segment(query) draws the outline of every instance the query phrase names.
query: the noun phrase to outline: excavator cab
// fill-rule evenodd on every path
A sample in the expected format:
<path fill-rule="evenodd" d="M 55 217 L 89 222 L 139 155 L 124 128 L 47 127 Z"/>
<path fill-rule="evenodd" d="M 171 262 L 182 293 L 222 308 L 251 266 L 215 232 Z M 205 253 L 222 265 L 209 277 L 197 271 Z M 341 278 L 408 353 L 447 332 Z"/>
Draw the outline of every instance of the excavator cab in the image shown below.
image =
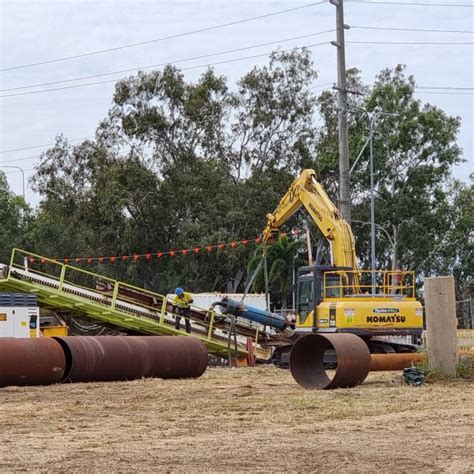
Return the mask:
<path fill-rule="evenodd" d="M 314 279 L 312 273 L 307 274 L 299 275 L 297 289 L 297 312 L 300 324 L 303 324 L 306 320 L 311 312 L 315 310 L 314 297 Z"/>
<path fill-rule="evenodd" d="M 328 273 L 324 278 L 325 272 L 333 272 L 336 270 L 345 270 L 343 269 L 335 269 L 334 267 L 313 265 L 314 266 L 305 266 L 298 269 L 297 288 L 297 305 L 298 323 L 304 325 L 310 315 L 316 314 L 317 307 L 324 298 L 341 298 L 343 295 L 339 276 Z M 323 278 L 325 283 L 323 286 Z"/>

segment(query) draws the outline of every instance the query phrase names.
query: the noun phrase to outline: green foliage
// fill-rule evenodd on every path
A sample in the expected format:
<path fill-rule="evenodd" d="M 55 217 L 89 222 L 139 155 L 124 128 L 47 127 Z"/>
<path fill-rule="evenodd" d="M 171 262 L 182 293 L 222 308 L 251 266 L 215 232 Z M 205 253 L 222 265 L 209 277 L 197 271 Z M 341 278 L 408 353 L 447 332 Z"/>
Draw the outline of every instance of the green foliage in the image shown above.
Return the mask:
<path fill-rule="evenodd" d="M 474 379 L 474 358 L 471 356 L 462 356 L 456 366 L 456 377 L 466 379 Z"/>
<path fill-rule="evenodd" d="M 474 358 L 471 356 L 461 356 L 459 360 L 457 361 L 455 366 L 456 372 L 455 378 L 468 379 L 474 379 Z M 427 382 L 433 382 L 447 380 L 449 379 L 440 369 L 432 367 L 426 359 L 422 361 L 415 364 L 423 373 L 424 377 Z"/>
<path fill-rule="evenodd" d="M 421 370 L 423 374 L 425 381 L 429 383 L 447 379 L 446 375 L 443 374 L 441 370 L 430 365 L 426 357 L 425 360 L 415 363 L 414 366 Z"/>
<path fill-rule="evenodd" d="M 414 97 L 415 79 L 405 75 L 405 68 L 399 65 L 393 69 L 385 69 L 377 77 L 374 87 L 370 90 L 362 86 L 359 71 L 350 71 L 350 89 L 359 93 L 349 116 L 350 155 L 356 158 L 369 134 L 367 116 L 360 108 L 371 114 L 383 112 L 392 115 L 380 115 L 375 128 L 376 132 L 373 140 L 375 181 L 378 267 L 388 269 L 413 269 L 420 274 L 436 274 L 454 270 L 458 285 L 463 287 L 472 275 L 472 222 L 467 215 L 467 190 L 462 191 L 462 197 L 455 197 L 462 189 L 451 186 L 451 172 L 453 166 L 461 161 L 461 151 L 456 143 L 460 122 L 459 118 L 449 116 L 437 107 L 422 103 Z M 353 226 L 357 250 L 362 266 L 367 268 L 370 264 L 370 196 L 369 147 L 366 148 L 352 175 Z M 324 176 L 337 167 L 337 106 L 334 94 L 325 92 L 318 100 L 318 107 L 324 119 L 317 146 L 320 158 L 319 171 Z M 463 241 L 462 249 L 449 243 Z M 453 235 L 454 229 L 463 229 L 457 238 Z M 458 222 L 453 225 L 452 219 L 457 216 Z"/>
<path fill-rule="evenodd" d="M 267 267 L 269 291 L 272 296 L 272 301 L 277 305 L 287 309 L 287 297 L 291 294 L 292 286 L 292 278 L 293 270 L 306 263 L 299 256 L 299 251 L 302 246 L 301 241 L 297 240 L 290 241 L 286 235 L 282 235 L 274 244 L 268 246 L 266 250 L 266 263 Z M 265 262 L 264 262 L 256 275 L 253 284 L 254 291 L 261 292 L 265 292 L 265 272 L 264 268 Z M 264 257 L 263 254 L 263 247 L 259 247 L 255 252 L 249 263 L 249 274 L 252 275 Z"/>
<path fill-rule="evenodd" d="M 26 238 L 27 230 L 31 220 L 31 211 L 24 201 L 22 197 L 14 195 L 10 190 L 4 173 L 0 171 L 0 261 L 5 263 L 9 262 L 11 249 L 15 247 L 22 247 L 26 245 Z"/>
<path fill-rule="evenodd" d="M 315 76 L 308 52 L 278 52 L 271 55 L 269 66 L 253 69 L 240 80 L 236 94 L 228 91 L 225 78 L 218 76 L 209 68 L 196 83 L 186 82 L 180 71 L 171 66 L 149 73 L 141 73 L 117 82 L 113 103 L 107 118 L 99 124 L 96 140 L 71 146 L 61 137 L 44 156 L 32 186 L 42 197 L 41 207 L 31 233 L 31 246 L 47 255 L 119 255 L 187 248 L 257 236 L 265 225 L 265 215 L 274 208 L 293 179 L 301 156 L 308 155 L 314 133 L 312 126 L 314 99 L 307 89 Z M 100 271 L 164 292 L 178 285 L 197 291 L 236 291 L 243 288 L 247 264 L 253 249 L 241 246 L 232 252 L 201 252 L 190 257 L 168 257 L 150 262 L 119 263 L 101 267 Z"/>
<path fill-rule="evenodd" d="M 95 139 L 72 146 L 60 135 L 55 145 L 44 153 L 31 186 L 42 198 L 34 219 L 21 199 L 11 194 L 4 178 L 0 176 L 0 211 L 3 225 L 0 234 L 2 261 L 16 244 L 48 256 L 105 256 L 164 251 L 255 237 L 263 230 L 267 213 L 273 211 L 301 168 L 315 168 L 322 184 L 336 202 L 338 181 L 337 106 L 334 92 L 323 92 L 317 99 L 310 90 L 316 76 L 308 50 L 273 52 L 267 65 L 253 68 L 238 81 L 236 92 L 230 92 L 226 78 L 209 69 L 195 82 L 188 82 L 177 68 L 169 66 L 160 71 L 142 72 L 118 81 L 108 115 L 98 126 Z M 354 106 L 364 108 L 371 113 L 382 110 L 398 115 L 380 118 L 374 140 L 378 230 L 377 252 L 380 267 L 412 268 L 424 273 L 454 272 L 459 287 L 466 288 L 473 269 L 473 188 L 451 180 L 450 169 L 461 160 L 461 152 L 455 142 L 460 120 L 414 98 L 415 79 L 406 76 L 402 66 L 380 72 L 373 90 L 363 86 L 358 69 L 348 71 L 348 85 Z M 91 269 L 165 293 L 177 285 L 196 291 L 242 291 L 246 279 L 261 259 L 261 250 L 242 246 L 230 252 L 200 252 L 188 257 L 169 257 L 147 261 L 126 261 Z M 282 238 L 268 249 L 269 282 L 274 305 L 285 305 L 291 292 L 291 269 L 301 264 L 299 243 Z M 368 149 L 352 174 L 353 229 L 362 266 L 367 266 L 370 254 L 369 241 Z M 355 107 L 349 114 L 350 154 L 356 157 L 368 134 L 367 118 Z M 308 220 L 296 214 L 287 226 L 299 228 Z M 258 273 L 254 288 L 263 291 L 263 272 Z M 318 111 L 322 122 L 316 126 L 315 115 Z"/>
<path fill-rule="evenodd" d="M 456 181 L 451 181 L 448 186 L 446 192 L 445 216 L 449 216 L 449 225 L 445 226 L 445 230 L 438 235 L 436 244 L 432 250 L 433 267 L 438 268 L 441 273 L 454 275 L 457 283 L 458 299 L 468 299 L 470 295 L 469 285 L 474 281 L 474 184 L 469 185 Z M 444 219 L 442 214 L 440 220 Z"/>

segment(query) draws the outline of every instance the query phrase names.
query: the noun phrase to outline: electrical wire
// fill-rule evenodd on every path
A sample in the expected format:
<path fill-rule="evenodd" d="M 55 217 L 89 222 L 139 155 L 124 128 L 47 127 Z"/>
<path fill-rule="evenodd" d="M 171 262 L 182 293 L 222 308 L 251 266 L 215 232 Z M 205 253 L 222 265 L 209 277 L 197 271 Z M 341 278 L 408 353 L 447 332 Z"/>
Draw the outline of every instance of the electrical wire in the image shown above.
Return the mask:
<path fill-rule="evenodd" d="M 55 145 L 55 143 L 47 143 L 47 144 L 31 146 L 29 147 L 18 148 L 0 151 L 0 154 L 12 152 L 28 150 L 38 148 L 47 147 Z M 87 136 L 89 137 L 84 137 L 76 139 L 71 139 L 67 141 L 71 142 L 80 141 L 95 138 L 92 136 Z"/>
<path fill-rule="evenodd" d="M 420 32 L 425 32 L 448 33 L 470 34 L 474 34 L 474 30 L 454 30 L 434 29 L 412 28 L 390 27 L 361 26 L 352 26 L 351 24 L 350 29 L 356 29 L 379 30 L 399 31 Z"/>
<path fill-rule="evenodd" d="M 173 61 L 169 61 L 152 65 L 135 67 L 116 71 L 85 76 L 50 82 L 39 83 L 11 88 L 4 89 L 0 89 L 0 92 L 5 92 L 31 88 L 53 85 L 89 79 L 117 74 L 121 74 L 141 70 L 165 66 L 169 64 L 173 65 L 179 63 L 232 53 L 280 43 L 306 38 L 323 34 L 335 32 L 335 28 L 330 30 L 322 31 L 293 37 L 255 45 L 217 52 L 197 56 Z"/>
<path fill-rule="evenodd" d="M 317 89 L 331 85 L 335 84 L 333 83 L 335 82 L 328 82 L 323 84 L 312 86 L 314 87 L 309 88 L 309 90 L 312 90 Z"/>
<path fill-rule="evenodd" d="M 454 90 L 474 90 L 474 87 L 463 87 L 445 86 L 417 86 L 414 88 L 419 89 L 435 89 Z"/>
<path fill-rule="evenodd" d="M 411 42 L 413 41 L 407 42 L 397 42 L 375 41 L 346 41 L 346 44 L 373 44 L 396 45 L 473 45 L 474 42 Z"/>
<path fill-rule="evenodd" d="M 0 165 L 3 164 L 11 163 L 16 162 L 25 161 L 33 159 L 39 158 L 43 155 L 33 155 L 35 156 L 31 156 L 22 158 L 8 160 L 4 160 L 0 162 Z"/>
<path fill-rule="evenodd" d="M 474 95 L 474 89 L 474 88 L 464 87 L 438 86 L 440 87 L 422 86 L 416 86 L 414 89 L 414 93 L 421 94 L 430 94 L 453 95 Z M 336 84 L 333 82 L 324 84 L 310 88 L 310 90 L 318 89 L 318 88 L 333 84 Z M 328 88 L 320 91 L 320 92 L 327 91 L 331 91 L 333 88 Z M 451 90 L 456 91 L 473 91 L 473 92 L 450 92 Z M 441 89 L 444 91 L 428 90 L 425 89 Z M 371 87 L 374 85 L 367 84 L 363 85 Z"/>
<path fill-rule="evenodd" d="M 162 37 L 154 39 L 115 47 L 99 50 L 48 60 L 0 69 L 0 72 L 4 72 L 24 68 L 53 63 L 74 59 L 76 59 L 109 52 L 131 48 L 163 41 L 215 30 L 248 22 L 258 20 L 307 8 L 328 2 L 325 0 L 324 0 L 270 13 L 216 25 Z"/>
<path fill-rule="evenodd" d="M 347 3 L 373 4 L 391 5 L 414 6 L 423 6 L 446 7 L 462 7 L 473 8 L 474 4 L 459 4 L 437 3 L 415 2 L 406 2 L 386 1 L 364 0 L 346 0 Z"/>
<path fill-rule="evenodd" d="M 432 91 L 423 91 L 415 90 L 414 93 L 419 94 L 427 94 L 446 95 L 474 95 L 474 92 L 452 92 Z"/>
<path fill-rule="evenodd" d="M 122 77 L 113 79 L 82 84 L 47 89 L 35 91 L 21 92 L 17 93 L 0 95 L 0 98 L 19 96 L 42 93 L 61 90 L 71 89 L 107 83 L 114 83 L 122 79 Z M 181 71 L 189 70 L 206 67 L 230 63 L 234 62 L 262 57 L 267 57 L 271 52 L 264 53 L 221 61 L 182 68 Z M 280 51 L 287 52 L 294 49 L 310 48 L 325 45 L 331 44 L 331 42 L 328 41 L 324 42 L 306 45 L 283 50 Z"/>
<path fill-rule="evenodd" d="M 23 171 L 24 172 L 33 171 L 36 169 L 34 168 L 30 168 L 26 169 L 22 169 L 22 171 L 18 170 L 10 171 L 2 172 L 5 174 L 9 174 L 18 173 Z M 1 164 L 0 167 L 1 169 Z"/>
<path fill-rule="evenodd" d="M 415 93 L 457 95 L 474 95 L 474 92 L 449 92 L 450 90 L 457 91 L 474 91 L 474 88 L 470 87 L 441 86 L 440 86 L 415 86 Z M 27 157 L 15 159 L 5 160 L 0 163 L 3 164 L 29 160 L 32 159 L 39 158 L 43 155 L 35 155 Z M 53 146 L 54 142 L 49 144 L 39 145 L 30 147 L 7 150 L 0 151 L 0 153 L 4 153 L 31 149 L 49 146 Z M 329 82 L 311 87 L 309 90 L 314 90 L 326 87 L 335 83 L 333 82 Z M 71 142 L 84 140 L 93 138 L 95 137 L 84 137 L 84 138 L 69 140 Z M 423 90 L 426 89 L 441 89 L 444 91 L 435 91 Z M 331 90 L 330 88 L 322 90 Z"/>

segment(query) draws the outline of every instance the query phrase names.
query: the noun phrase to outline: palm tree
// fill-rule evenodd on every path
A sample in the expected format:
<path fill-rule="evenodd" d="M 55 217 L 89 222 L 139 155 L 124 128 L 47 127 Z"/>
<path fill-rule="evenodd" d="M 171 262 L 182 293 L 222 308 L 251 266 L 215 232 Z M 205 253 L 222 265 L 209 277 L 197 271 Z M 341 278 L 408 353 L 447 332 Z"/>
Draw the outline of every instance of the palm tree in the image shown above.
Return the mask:
<path fill-rule="evenodd" d="M 274 305 L 287 309 L 287 301 L 292 289 L 292 273 L 294 266 L 304 265 L 305 261 L 298 257 L 302 242 L 298 240 L 289 240 L 286 234 L 282 234 L 275 243 L 267 247 L 267 261 L 269 289 Z M 248 265 L 248 273 L 252 274 L 260 263 L 263 257 L 263 248 L 261 245 L 255 252 Z M 265 291 L 265 285 L 264 270 L 262 266 L 255 277 L 253 284 L 253 290 L 259 292 Z"/>

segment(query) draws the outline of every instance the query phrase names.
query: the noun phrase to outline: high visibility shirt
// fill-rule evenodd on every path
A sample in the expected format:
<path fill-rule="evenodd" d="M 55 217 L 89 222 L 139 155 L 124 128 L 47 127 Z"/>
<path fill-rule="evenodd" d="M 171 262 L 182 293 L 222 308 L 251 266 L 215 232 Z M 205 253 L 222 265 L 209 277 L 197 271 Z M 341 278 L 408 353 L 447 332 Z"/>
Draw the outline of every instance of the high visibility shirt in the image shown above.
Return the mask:
<path fill-rule="evenodd" d="M 188 292 L 184 292 L 181 296 L 176 295 L 174 298 L 173 303 L 176 306 L 183 308 L 188 308 L 193 301 L 192 295 Z"/>

